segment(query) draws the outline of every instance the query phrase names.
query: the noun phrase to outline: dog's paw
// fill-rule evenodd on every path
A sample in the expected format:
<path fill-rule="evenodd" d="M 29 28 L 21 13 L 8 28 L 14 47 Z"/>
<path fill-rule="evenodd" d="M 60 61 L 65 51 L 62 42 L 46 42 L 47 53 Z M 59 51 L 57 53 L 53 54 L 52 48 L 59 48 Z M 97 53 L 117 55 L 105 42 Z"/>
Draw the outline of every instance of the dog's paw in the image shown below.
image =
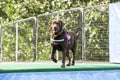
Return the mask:
<path fill-rule="evenodd" d="M 70 63 L 69 63 L 65 66 L 70 66 Z"/>
<path fill-rule="evenodd" d="M 51 60 L 53 60 L 53 62 L 57 63 L 57 60 L 55 58 Z"/>
<path fill-rule="evenodd" d="M 61 65 L 61 68 L 65 68 L 65 65 Z"/>
<path fill-rule="evenodd" d="M 74 64 L 76 63 L 72 63 L 72 66 L 76 65 Z"/>

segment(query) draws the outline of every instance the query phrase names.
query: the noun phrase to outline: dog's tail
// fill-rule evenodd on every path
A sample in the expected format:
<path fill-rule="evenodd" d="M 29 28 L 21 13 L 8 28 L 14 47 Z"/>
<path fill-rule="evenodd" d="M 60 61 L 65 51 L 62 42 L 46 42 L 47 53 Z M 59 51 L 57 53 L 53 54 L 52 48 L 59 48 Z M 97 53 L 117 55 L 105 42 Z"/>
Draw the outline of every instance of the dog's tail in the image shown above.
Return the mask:
<path fill-rule="evenodd" d="M 77 32 L 76 37 L 77 41 L 80 35 L 80 32 Z"/>

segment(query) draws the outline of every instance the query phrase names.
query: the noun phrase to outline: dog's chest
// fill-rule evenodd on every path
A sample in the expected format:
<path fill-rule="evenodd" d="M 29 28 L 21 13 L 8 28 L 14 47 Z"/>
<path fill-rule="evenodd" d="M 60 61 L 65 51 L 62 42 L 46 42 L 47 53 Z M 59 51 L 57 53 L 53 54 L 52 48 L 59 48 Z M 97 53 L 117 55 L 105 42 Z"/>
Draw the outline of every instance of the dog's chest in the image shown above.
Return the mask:
<path fill-rule="evenodd" d="M 62 51 L 65 49 L 65 44 L 64 43 L 60 44 L 60 43 L 52 46 L 57 50 Z"/>
<path fill-rule="evenodd" d="M 52 40 L 51 42 L 52 46 L 53 47 L 58 50 L 61 51 L 66 50 L 64 49 L 69 49 L 71 44 L 71 38 L 72 38 L 70 34 L 67 32 L 64 36 L 64 37 Z M 59 42 L 58 40 L 60 40 L 63 39 L 65 40 Z"/>

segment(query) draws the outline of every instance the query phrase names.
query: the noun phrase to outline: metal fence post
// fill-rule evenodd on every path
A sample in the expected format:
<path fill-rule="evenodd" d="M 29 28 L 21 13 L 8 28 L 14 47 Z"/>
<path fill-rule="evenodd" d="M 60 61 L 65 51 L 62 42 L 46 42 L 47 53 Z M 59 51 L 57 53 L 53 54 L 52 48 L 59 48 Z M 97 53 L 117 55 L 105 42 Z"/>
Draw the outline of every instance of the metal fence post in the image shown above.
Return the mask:
<path fill-rule="evenodd" d="M 85 17 L 84 12 L 84 8 L 82 11 L 82 61 L 83 63 L 86 59 L 85 46 L 85 18 L 84 20 Z"/>
<path fill-rule="evenodd" d="M 37 46 L 38 34 L 38 24 L 37 19 L 38 18 L 34 17 L 35 23 L 33 29 L 33 34 L 34 38 L 33 36 L 34 40 L 33 42 L 34 46 L 33 50 L 34 52 L 34 61 L 38 60 L 37 59 Z"/>
<path fill-rule="evenodd" d="M 18 60 L 18 26 L 19 28 L 18 23 L 15 24 L 16 28 L 16 63 Z"/>

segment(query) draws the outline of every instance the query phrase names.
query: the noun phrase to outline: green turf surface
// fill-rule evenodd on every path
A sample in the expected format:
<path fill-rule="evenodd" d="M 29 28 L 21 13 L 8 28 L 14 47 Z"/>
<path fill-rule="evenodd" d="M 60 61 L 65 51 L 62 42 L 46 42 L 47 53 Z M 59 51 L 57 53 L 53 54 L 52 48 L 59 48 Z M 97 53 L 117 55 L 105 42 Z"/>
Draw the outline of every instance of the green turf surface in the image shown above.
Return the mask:
<path fill-rule="evenodd" d="M 46 62 L 40 62 L 26 63 L 25 62 L 23 63 L 19 62 L 21 63 L 17 62 L 19 63 L 11 62 L 13 63 L 0 63 L 0 73 L 9 73 L 24 72 L 43 72 L 58 71 L 79 71 L 94 70 L 120 70 L 120 64 L 110 64 L 106 63 L 108 64 L 102 63 L 103 64 L 99 63 L 100 64 L 96 63 L 86 63 L 88 64 L 84 63 L 76 63 L 76 65 L 74 66 L 67 67 L 67 66 L 64 68 L 62 68 L 60 67 L 61 63 Z"/>

